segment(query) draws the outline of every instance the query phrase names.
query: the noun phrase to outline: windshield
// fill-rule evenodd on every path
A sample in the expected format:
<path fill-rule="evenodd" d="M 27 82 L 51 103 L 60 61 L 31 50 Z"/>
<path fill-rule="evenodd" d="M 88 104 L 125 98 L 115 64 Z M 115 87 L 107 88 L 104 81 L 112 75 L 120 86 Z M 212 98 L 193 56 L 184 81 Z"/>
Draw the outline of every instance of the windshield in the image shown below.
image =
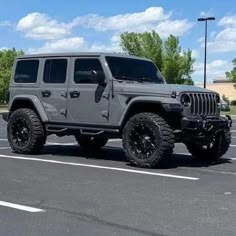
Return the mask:
<path fill-rule="evenodd" d="M 144 82 L 161 83 L 165 83 L 165 82 L 160 72 L 154 64 L 150 61 L 136 59 L 119 57 L 106 57 L 106 60 L 113 76 L 115 79 L 120 80 L 131 80 Z"/>

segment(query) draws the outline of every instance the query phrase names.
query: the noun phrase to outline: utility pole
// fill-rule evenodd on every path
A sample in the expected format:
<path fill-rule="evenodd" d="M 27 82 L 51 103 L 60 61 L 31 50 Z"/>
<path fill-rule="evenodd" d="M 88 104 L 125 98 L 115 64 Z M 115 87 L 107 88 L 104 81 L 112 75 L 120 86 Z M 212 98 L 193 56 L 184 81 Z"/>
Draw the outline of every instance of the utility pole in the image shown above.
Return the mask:
<path fill-rule="evenodd" d="M 206 72 L 207 56 L 207 37 L 208 25 L 208 21 L 212 21 L 215 20 L 215 17 L 208 17 L 206 18 L 198 18 L 198 21 L 205 22 L 205 48 L 204 63 L 204 88 L 206 88 L 206 80 L 207 80 L 206 76 Z"/>

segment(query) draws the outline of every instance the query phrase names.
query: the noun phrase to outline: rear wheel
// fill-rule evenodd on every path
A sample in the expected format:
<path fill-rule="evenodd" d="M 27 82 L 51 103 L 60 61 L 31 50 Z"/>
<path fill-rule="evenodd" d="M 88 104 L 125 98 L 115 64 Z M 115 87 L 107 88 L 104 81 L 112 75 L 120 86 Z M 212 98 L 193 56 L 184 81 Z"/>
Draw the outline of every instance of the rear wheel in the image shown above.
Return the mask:
<path fill-rule="evenodd" d="M 215 161 L 224 155 L 228 150 L 230 146 L 231 140 L 231 134 L 229 129 L 223 129 L 225 130 L 219 132 L 211 138 L 208 145 L 204 145 L 192 142 L 190 142 L 186 143 L 186 146 L 189 151 L 193 156 L 194 158 L 202 160 L 211 161 Z"/>
<path fill-rule="evenodd" d="M 109 139 L 104 137 L 98 136 L 93 136 L 79 135 L 74 137 L 76 138 L 76 139 L 78 143 L 82 148 L 87 149 L 91 149 L 96 148 L 94 149 L 99 149 L 106 145 L 106 144 L 108 140 Z"/>
<path fill-rule="evenodd" d="M 157 165 L 161 158 L 171 155 L 173 151 L 174 145 L 174 135 L 172 130 L 165 120 L 157 114 L 149 113 L 141 113 L 133 116 L 127 123 L 123 131 L 123 146 L 125 150 L 128 159 L 130 163 L 136 166 L 141 167 L 153 167 Z"/>
<path fill-rule="evenodd" d="M 12 115 L 10 116 L 7 129 L 8 131 L 8 140 L 11 147 L 16 153 L 27 154 L 31 154 L 36 153 L 40 151 L 44 145 L 46 141 L 46 136 L 44 128 L 40 120 L 37 115 L 33 110 L 29 109 L 17 109 L 19 110 L 14 111 Z"/>

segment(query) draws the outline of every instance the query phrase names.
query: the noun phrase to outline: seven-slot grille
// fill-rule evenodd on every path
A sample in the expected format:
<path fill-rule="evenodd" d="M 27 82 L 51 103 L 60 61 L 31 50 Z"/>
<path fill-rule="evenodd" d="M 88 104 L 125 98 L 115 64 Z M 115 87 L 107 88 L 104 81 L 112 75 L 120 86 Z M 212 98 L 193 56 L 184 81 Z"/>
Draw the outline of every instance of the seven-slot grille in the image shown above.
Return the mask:
<path fill-rule="evenodd" d="M 186 93 L 190 96 L 191 106 L 190 104 L 190 109 L 191 115 L 217 115 L 218 113 L 218 105 L 219 99 L 218 95 L 210 93 Z"/>

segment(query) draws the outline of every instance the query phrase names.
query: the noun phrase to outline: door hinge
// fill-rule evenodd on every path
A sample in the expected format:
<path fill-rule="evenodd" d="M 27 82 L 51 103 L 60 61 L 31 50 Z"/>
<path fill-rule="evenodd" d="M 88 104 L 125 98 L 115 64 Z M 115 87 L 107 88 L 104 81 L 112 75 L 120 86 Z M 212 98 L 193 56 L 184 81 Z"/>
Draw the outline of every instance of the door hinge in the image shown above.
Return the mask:
<path fill-rule="evenodd" d="M 62 115 L 66 116 L 67 114 L 67 110 L 65 109 L 61 109 L 60 112 Z"/>
<path fill-rule="evenodd" d="M 102 95 L 102 98 L 109 99 L 109 93 L 106 93 Z"/>
<path fill-rule="evenodd" d="M 102 117 L 103 117 L 107 119 L 109 118 L 109 112 L 107 111 L 102 111 Z"/>

